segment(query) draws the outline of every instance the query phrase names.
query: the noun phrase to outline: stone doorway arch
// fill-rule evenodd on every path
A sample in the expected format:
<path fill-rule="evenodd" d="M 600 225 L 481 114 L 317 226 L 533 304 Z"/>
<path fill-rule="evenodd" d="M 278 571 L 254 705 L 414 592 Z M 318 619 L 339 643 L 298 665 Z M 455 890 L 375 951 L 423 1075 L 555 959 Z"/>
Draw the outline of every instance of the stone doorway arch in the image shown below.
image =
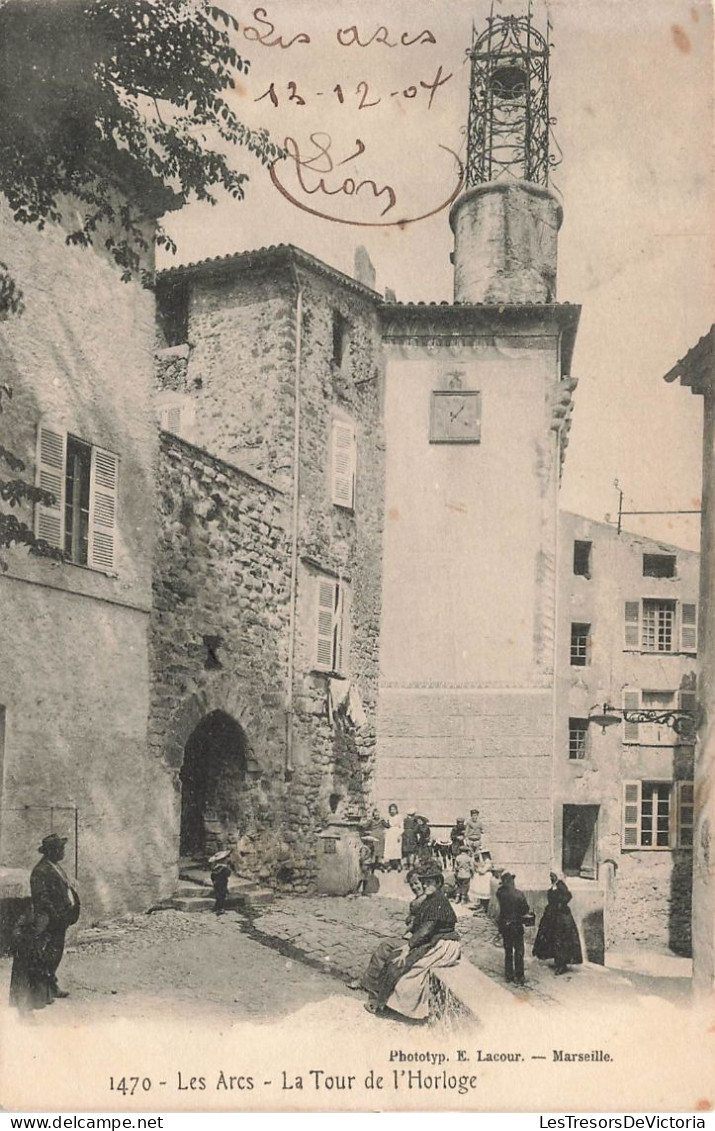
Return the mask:
<path fill-rule="evenodd" d="M 246 785 L 246 769 L 249 746 L 245 731 L 232 716 L 221 710 L 214 710 L 204 716 L 195 727 L 185 745 L 183 763 L 180 773 L 181 793 L 180 852 L 182 856 L 205 857 L 220 848 L 227 847 L 227 842 L 238 826 L 242 798 Z"/>

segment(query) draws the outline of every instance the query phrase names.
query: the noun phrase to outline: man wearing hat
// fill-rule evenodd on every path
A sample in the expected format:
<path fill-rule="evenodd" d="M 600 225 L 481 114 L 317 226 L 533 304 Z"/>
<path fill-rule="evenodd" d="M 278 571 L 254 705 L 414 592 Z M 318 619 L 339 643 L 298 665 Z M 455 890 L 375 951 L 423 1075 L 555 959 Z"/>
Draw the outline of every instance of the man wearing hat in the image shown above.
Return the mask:
<path fill-rule="evenodd" d="M 34 915 L 36 924 L 38 948 L 43 954 L 49 979 L 51 995 L 56 998 L 64 998 L 69 996 L 68 992 L 59 988 L 56 973 L 64 952 L 65 936 L 67 928 L 77 922 L 80 912 L 79 896 L 60 863 L 65 854 L 66 837 L 53 833 L 43 838 L 38 850 L 42 857 L 31 873 L 30 884 Z"/>
<path fill-rule="evenodd" d="M 505 958 L 505 978 L 507 982 L 514 982 L 520 985 L 524 985 L 524 918 L 531 913 L 525 896 L 515 885 L 515 874 L 504 871 L 496 895 L 499 906 L 498 929 L 503 941 Z"/>

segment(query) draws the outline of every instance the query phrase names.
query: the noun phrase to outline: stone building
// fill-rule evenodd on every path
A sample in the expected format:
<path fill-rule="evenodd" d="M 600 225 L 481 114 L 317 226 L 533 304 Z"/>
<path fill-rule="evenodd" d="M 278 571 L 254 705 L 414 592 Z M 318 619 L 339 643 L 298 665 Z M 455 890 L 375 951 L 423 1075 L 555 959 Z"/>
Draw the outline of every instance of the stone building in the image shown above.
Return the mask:
<path fill-rule="evenodd" d="M 154 323 L 154 297 L 137 282 L 124 283 L 116 266 L 99 250 L 66 246 L 66 231 L 54 223 L 41 232 L 15 221 L 3 205 L 1 216 L 3 259 L 25 294 L 24 314 L 4 320 L 0 332 L 2 379 L 14 392 L 0 419 L 1 443 L 25 462 L 24 478 L 53 492 L 57 505 L 17 508 L 17 517 L 66 554 L 63 563 L 31 556 L 20 546 L 4 552 L 8 570 L 0 574 L 0 787 L 0 866 L 23 870 L 24 881 L 36 861 L 39 840 L 52 829 L 68 837 L 67 866 L 78 874 L 87 917 L 96 918 L 148 906 L 160 892 L 172 860 L 163 828 L 174 791 L 165 765 L 146 756 L 149 691 L 149 633 L 155 529 L 153 505 L 158 438 L 152 414 Z M 144 187 L 148 211 L 162 212 L 169 202 L 150 185 Z"/>
<path fill-rule="evenodd" d="M 593 901 L 595 887 L 603 894 L 607 945 L 619 947 L 642 943 L 689 954 L 693 825 L 693 748 L 667 723 L 622 722 L 604 729 L 589 720 L 589 713 L 608 704 L 618 709 L 656 711 L 695 709 L 699 554 L 564 512 L 560 517 L 559 605 L 557 655 L 556 740 L 554 762 L 554 860 L 582 902 Z"/>
<path fill-rule="evenodd" d="M 693 945 L 693 985 L 697 994 L 707 998 L 715 988 L 715 866 L 712 843 L 715 814 L 715 524 L 712 517 L 715 504 L 715 369 L 713 363 L 713 344 L 715 340 L 715 326 L 664 376 L 667 382 L 678 380 L 695 395 L 703 397 L 703 444 L 701 522 L 701 548 L 698 675 L 698 732 L 694 773 L 695 797 L 693 865 L 693 910 L 692 923 Z"/>
<path fill-rule="evenodd" d="M 383 478 L 379 297 L 370 287 L 335 270 L 297 248 L 282 245 L 164 271 L 156 287 L 161 338 L 156 407 L 165 430 L 161 459 L 160 551 L 156 562 L 150 742 L 176 783 L 176 855 L 199 853 L 249 834 L 259 870 L 299 891 L 314 878 L 318 831 L 330 819 L 365 811 L 372 789 L 378 680 Z"/>

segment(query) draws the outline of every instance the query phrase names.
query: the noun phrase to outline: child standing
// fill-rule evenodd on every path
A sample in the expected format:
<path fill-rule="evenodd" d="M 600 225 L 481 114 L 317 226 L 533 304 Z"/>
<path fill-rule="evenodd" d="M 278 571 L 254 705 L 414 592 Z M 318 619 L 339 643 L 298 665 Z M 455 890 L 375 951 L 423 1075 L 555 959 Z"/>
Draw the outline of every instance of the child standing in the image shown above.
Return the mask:
<path fill-rule="evenodd" d="M 208 860 L 211 867 L 211 880 L 214 892 L 215 900 L 214 910 L 217 915 L 223 914 L 227 896 L 229 879 L 233 869 L 230 859 L 230 850 L 223 850 L 214 855 Z"/>
<path fill-rule="evenodd" d="M 455 858 L 454 865 L 454 871 L 456 886 L 456 891 L 455 902 L 465 904 L 469 903 L 469 890 L 471 879 L 475 871 L 473 856 L 465 847 L 462 847 Z"/>

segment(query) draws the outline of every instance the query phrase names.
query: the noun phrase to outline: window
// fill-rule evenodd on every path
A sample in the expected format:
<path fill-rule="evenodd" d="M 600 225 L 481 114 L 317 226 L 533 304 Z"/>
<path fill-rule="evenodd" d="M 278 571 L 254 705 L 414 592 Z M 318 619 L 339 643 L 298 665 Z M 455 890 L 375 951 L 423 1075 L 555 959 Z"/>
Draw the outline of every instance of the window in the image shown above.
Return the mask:
<path fill-rule="evenodd" d="M 190 442 L 194 442 L 195 428 L 195 401 L 190 395 L 172 390 L 163 390 L 156 395 L 155 404 L 160 428 Z"/>
<path fill-rule="evenodd" d="M 584 541 L 574 540 L 573 565 L 573 571 L 574 575 L 590 578 L 591 574 L 591 559 L 592 543 L 589 541 Z"/>
<path fill-rule="evenodd" d="M 676 576 L 676 556 L 667 554 L 643 554 L 643 576 L 649 577 L 672 578 Z"/>
<path fill-rule="evenodd" d="M 315 655 L 315 669 L 345 676 L 348 667 L 349 655 L 350 593 L 348 585 L 342 580 L 324 575 L 316 577 L 317 597 L 317 625 Z"/>
<path fill-rule="evenodd" d="M 351 423 L 334 419 L 331 434 L 331 498 L 334 505 L 353 510 L 355 499 L 356 465 L 356 442 L 355 429 Z"/>
<path fill-rule="evenodd" d="M 625 781 L 623 787 L 622 849 L 646 848 L 653 849 L 686 848 L 692 847 L 694 816 L 693 783 L 682 781 L 677 782 L 657 781 Z"/>
<path fill-rule="evenodd" d="M 163 334 L 166 346 L 171 347 L 185 344 L 188 340 L 189 322 L 190 290 L 187 281 L 166 280 L 160 279 L 157 285 L 156 294 L 156 305 L 158 322 Z"/>
<path fill-rule="evenodd" d="M 344 362 L 348 351 L 349 341 L 349 324 L 346 318 L 334 309 L 332 319 L 332 360 L 334 365 L 338 368 L 342 368 Z"/>
<path fill-rule="evenodd" d="M 642 648 L 647 651 L 664 652 L 674 652 L 675 601 L 643 600 L 642 629 Z"/>
<path fill-rule="evenodd" d="M 641 602 L 636 600 L 624 602 L 624 648 L 628 650 L 662 653 L 685 652 L 695 654 L 697 650 L 697 606 L 693 603 L 679 603 L 673 600 L 645 599 Z"/>
<path fill-rule="evenodd" d="M 584 760 L 587 756 L 587 740 L 589 721 L 584 718 L 569 718 L 569 760 Z"/>
<path fill-rule="evenodd" d="M 43 424 L 38 431 L 37 471 L 36 484 L 53 494 L 56 500 L 52 506 L 37 504 L 35 510 L 35 535 L 62 550 L 69 561 L 105 572 L 113 572 L 114 554 L 117 484 L 119 457 L 115 454 Z"/>
<path fill-rule="evenodd" d="M 678 692 L 671 690 L 641 690 L 633 689 L 623 691 L 622 707 L 626 711 L 645 710 L 659 712 L 674 710 L 684 710 L 694 713 L 696 709 L 696 692 L 687 688 Z M 673 727 L 664 723 L 627 721 L 623 721 L 623 742 L 627 744 L 636 744 L 644 746 L 671 746 L 688 744 L 677 733 Z"/>
<path fill-rule="evenodd" d="M 578 623 L 572 623 L 571 628 L 570 661 L 572 666 L 587 666 L 590 661 L 590 624 Z"/>

